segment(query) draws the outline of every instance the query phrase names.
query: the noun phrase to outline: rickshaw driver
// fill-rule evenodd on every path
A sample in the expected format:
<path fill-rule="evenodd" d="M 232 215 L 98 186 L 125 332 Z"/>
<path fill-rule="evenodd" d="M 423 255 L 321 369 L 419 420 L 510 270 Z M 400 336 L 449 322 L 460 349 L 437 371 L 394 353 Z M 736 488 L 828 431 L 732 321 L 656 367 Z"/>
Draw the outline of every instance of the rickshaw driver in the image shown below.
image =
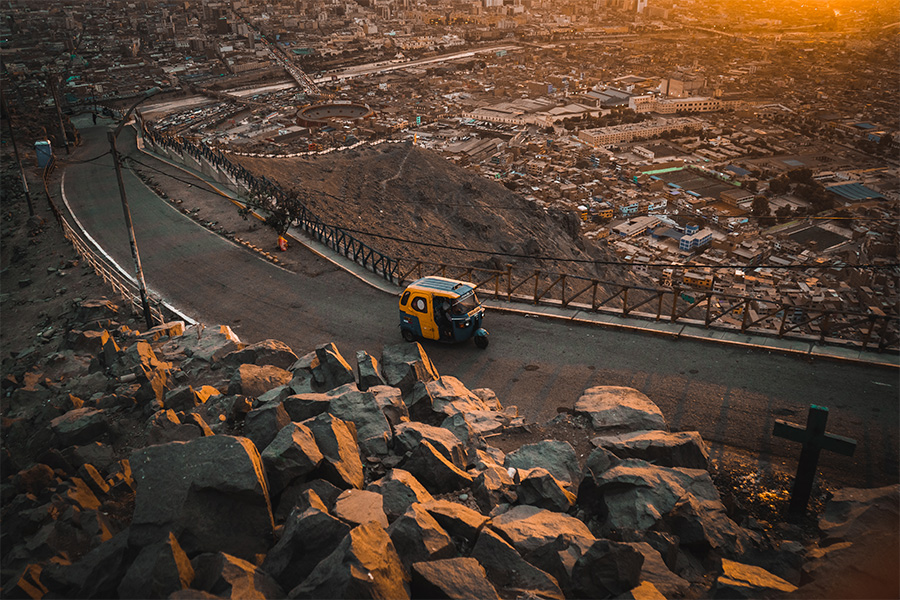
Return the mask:
<path fill-rule="evenodd" d="M 444 298 L 440 303 L 435 302 L 436 321 L 438 325 L 443 331 L 443 335 L 449 339 L 452 339 L 453 333 L 452 322 L 450 316 L 450 311 L 451 305 L 448 299 Z"/>

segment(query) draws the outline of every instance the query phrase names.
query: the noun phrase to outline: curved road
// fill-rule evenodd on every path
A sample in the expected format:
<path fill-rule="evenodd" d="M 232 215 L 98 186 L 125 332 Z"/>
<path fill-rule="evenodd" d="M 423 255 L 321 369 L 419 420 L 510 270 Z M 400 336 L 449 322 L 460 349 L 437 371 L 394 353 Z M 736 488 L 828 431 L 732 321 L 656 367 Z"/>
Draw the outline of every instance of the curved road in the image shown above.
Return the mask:
<path fill-rule="evenodd" d="M 823 452 L 819 466 L 833 484 L 866 487 L 895 483 L 898 478 L 898 374 L 895 369 L 825 361 L 811 362 L 762 351 L 554 322 L 489 312 L 486 324 L 492 333 L 492 345 L 484 352 L 470 346 L 424 345 L 441 374 L 455 375 L 471 388 L 490 387 L 504 405 L 515 404 L 528 421 L 544 422 L 557 414 L 557 407 L 570 407 L 585 388 L 596 385 L 620 385 L 638 388 L 659 405 L 673 430 L 698 430 L 707 441 L 757 452 L 793 466 L 799 454 L 799 445 L 771 436 L 774 418 L 804 423 L 810 403 L 830 407 L 829 432 L 857 439 L 859 445 L 852 459 Z M 352 364 L 357 349 L 379 358 L 383 345 L 399 343 L 396 297 L 375 290 L 310 252 L 304 274 L 295 274 L 268 263 L 250 251 L 204 229 L 157 197 L 126 169 L 124 177 L 148 287 L 187 314 L 207 324 L 229 324 L 248 343 L 268 338 L 280 339 L 302 354 L 333 340 Z M 101 247 L 130 272 L 132 263 L 111 158 L 66 166 L 63 191 L 80 222 Z M 108 150 L 104 127 L 82 129 L 84 144 L 70 159 L 76 161 L 96 157 Z M 119 137 L 122 153 L 136 153 L 134 133 L 129 127 Z M 143 154 L 138 160 L 175 173 L 172 168 Z M 187 187 L 182 193 L 203 193 Z"/>

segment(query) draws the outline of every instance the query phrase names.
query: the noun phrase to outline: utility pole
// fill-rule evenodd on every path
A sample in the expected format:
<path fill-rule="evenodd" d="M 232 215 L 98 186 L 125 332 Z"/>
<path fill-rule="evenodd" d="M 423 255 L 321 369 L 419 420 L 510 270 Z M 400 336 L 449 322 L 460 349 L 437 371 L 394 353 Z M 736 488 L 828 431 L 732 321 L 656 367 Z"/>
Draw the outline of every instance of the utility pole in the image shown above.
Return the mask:
<path fill-rule="evenodd" d="M 128 231 L 131 250 L 138 282 L 144 318 L 148 329 L 154 328 L 153 319 L 148 299 L 145 281 L 133 227 L 132 220 L 121 171 L 120 156 L 117 150 L 116 139 L 133 111 L 142 102 L 159 91 L 159 88 L 153 88 L 145 93 L 143 97 L 133 104 L 124 115 L 117 128 L 107 132 L 110 149 L 114 161 L 115 169 L 126 226 Z"/>
<path fill-rule="evenodd" d="M 29 216 L 34 216 L 35 214 L 25 173 L 18 151 L 13 129 L 11 115 L 7 101 L 5 96 L 2 96 L 2 110 L 6 117 L 10 135 L 10 140 L 13 146 L 15 159 L 19 169 L 22 185 L 28 208 Z"/>
<path fill-rule="evenodd" d="M 59 122 L 60 129 L 62 137 L 62 141 L 65 146 L 67 155 L 70 154 L 69 142 L 66 132 L 58 96 L 56 77 L 57 76 L 48 69 L 46 74 L 46 78 L 49 86 L 56 110 Z"/>

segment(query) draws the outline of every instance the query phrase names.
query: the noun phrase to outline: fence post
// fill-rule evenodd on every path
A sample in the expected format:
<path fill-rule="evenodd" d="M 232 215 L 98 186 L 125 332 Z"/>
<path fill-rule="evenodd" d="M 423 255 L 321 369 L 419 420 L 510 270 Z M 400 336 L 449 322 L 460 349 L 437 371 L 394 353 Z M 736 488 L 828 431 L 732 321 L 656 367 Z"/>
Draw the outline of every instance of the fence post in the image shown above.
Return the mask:
<path fill-rule="evenodd" d="M 681 287 L 677 287 L 673 289 L 673 300 L 670 321 L 674 323 L 677 319 L 676 315 L 677 311 L 677 304 L 681 294 Z"/>
<path fill-rule="evenodd" d="M 535 280 L 534 293 L 533 302 L 536 306 L 538 303 L 539 280 L 540 271 L 535 269 Z"/>
<path fill-rule="evenodd" d="M 512 287 L 511 282 L 511 275 L 512 265 L 507 262 L 507 301 L 511 301 L 511 291 Z"/>

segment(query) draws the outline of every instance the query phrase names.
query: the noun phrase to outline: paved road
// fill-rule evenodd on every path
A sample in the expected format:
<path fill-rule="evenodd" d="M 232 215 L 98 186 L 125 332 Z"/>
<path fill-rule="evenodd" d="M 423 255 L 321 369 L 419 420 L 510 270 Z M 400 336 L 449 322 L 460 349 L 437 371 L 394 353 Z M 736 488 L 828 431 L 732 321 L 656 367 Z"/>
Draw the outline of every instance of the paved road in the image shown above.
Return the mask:
<path fill-rule="evenodd" d="M 515 404 L 530 421 L 542 421 L 556 416 L 558 407 L 571 407 L 583 389 L 595 385 L 626 385 L 641 390 L 659 405 L 674 430 L 699 430 L 706 440 L 761 453 L 794 465 L 799 447 L 771 436 L 773 419 L 780 418 L 804 424 L 809 404 L 825 405 L 831 410 L 830 431 L 857 439 L 860 445 L 852 459 L 823 453 L 820 465 L 831 482 L 863 487 L 893 483 L 898 480 L 898 372 L 894 369 L 830 362 L 811 362 L 760 351 L 554 322 L 489 312 L 485 325 L 492 331 L 492 345 L 485 351 L 426 343 L 426 349 L 441 373 L 459 377 L 469 388 L 490 387 L 505 404 Z M 288 272 L 202 228 L 160 200 L 131 173 L 124 174 L 148 287 L 205 324 L 231 324 L 246 342 L 277 338 L 301 353 L 332 340 L 352 362 L 357 349 L 379 356 L 383 345 L 398 343 L 396 298 L 371 288 L 311 253 L 302 275 Z M 85 229 L 122 265 L 132 265 L 110 158 L 104 157 L 92 162 L 67 166 L 64 181 L 66 196 Z M 102 128 L 82 130 L 85 143 L 71 159 L 93 158 L 107 150 Z M 120 137 L 120 147 L 134 153 L 134 133 L 127 128 Z M 201 193 L 186 187 L 181 194 Z"/>

